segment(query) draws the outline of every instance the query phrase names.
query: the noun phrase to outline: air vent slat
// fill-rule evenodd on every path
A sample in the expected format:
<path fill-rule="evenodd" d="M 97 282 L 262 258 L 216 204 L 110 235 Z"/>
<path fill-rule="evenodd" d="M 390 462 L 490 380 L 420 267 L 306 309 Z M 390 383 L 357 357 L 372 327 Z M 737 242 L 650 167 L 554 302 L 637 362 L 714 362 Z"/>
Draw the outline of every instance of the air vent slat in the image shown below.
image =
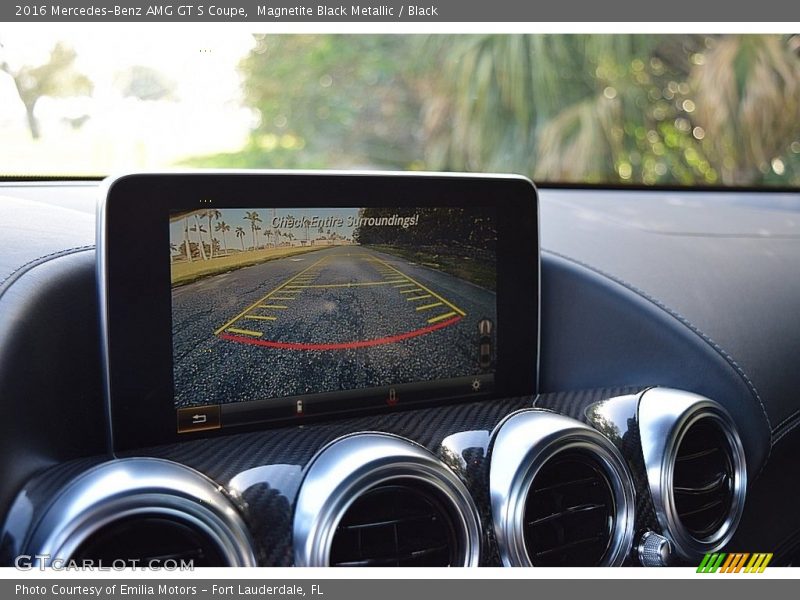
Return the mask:
<path fill-rule="evenodd" d="M 589 486 L 597 485 L 597 480 L 593 477 L 586 477 L 586 478 L 560 482 L 555 483 L 547 486 L 543 486 L 533 490 L 533 494 L 542 494 L 566 488 L 588 485 Z"/>
<path fill-rule="evenodd" d="M 415 521 L 426 521 L 435 520 L 437 515 L 435 513 L 423 514 L 425 515 L 398 518 L 396 519 L 391 519 L 377 522 L 359 523 L 344 525 L 339 525 L 342 530 L 354 531 L 362 529 L 367 529 L 390 526 L 405 523 L 409 523 Z"/>
<path fill-rule="evenodd" d="M 528 554 L 534 566 L 591 566 L 600 564 L 610 545 L 615 511 L 612 487 L 601 464 L 593 454 L 584 450 L 567 450 L 558 454 L 542 466 L 532 482 L 525 509 L 525 543 Z"/>
<path fill-rule="evenodd" d="M 721 450 L 718 448 L 709 448 L 704 450 L 700 450 L 696 452 L 684 454 L 677 457 L 675 462 L 685 462 L 702 458 L 718 453 Z"/>
<path fill-rule="evenodd" d="M 701 484 L 691 487 L 674 486 L 674 492 L 677 494 L 692 495 L 702 495 L 722 491 L 729 482 L 729 474 L 722 472 L 716 474 L 714 479 L 705 484 Z"/>
<path fill-rule="evenodd" d="M 160 562 L 171 559 L 193 561 L 194 566 L 224 566 L 225 562 L 216 544 L 209 539 L 207 535 L 189 524 L 168 517 L 143 515 L 121 519 L 105 526 L 84 541 L 76 551 L 74 558 L 99 560 L 109 564 L 118 561 L 130 562 L 136 560 L 141 564 L 151 564 L 155 561 Z"/>
<path fill-rule="evenodd" d="M 600 542 L 605 538 L 604 534 L 598 534 L 598 535 L 573 541 L 568 543 L 562 544 L 559 546 L 537 552 L 535 556 L 537 558 L 542 558 L 547 556 L 564 552 L 571 549 L 589 545 L 595 545 Z"/>
<path fill-rule="evenodd" d="M 536 526 L 545 524 L 553 520 L 559 519 L 573 515 L 601 510 L 607 513 L 607 507 L 602 504 L 585 504 L 576 506 L 569 507 L 562 511 L 545 516 L 528 523 L 531 526 Z"/>
<path fill-rule="evenodd" d="M 689 532 L 697 539 L 702 539 L 721 527 L 730 512 L 733 490 L 733 468 L 727 440 L 716 421 L 709 419 L 702 419 L 691 426 L 684 435 L 677 452 L 673 475 L 673 491 L 677 516 Z"/>
<path fill-rule="evenodd" d="M 439 554 L 448 552 L 448 547 L 444 545 L 434 548 L 428 548 L 407 553 L 400 555 L 385 557 L 373 557 L 359 561 L 339 562 L 332 564 L 332 566 L 349 567 L 362 567 L 399 566 L 406 563 L 423 559 Z"/>
<path fill-rule="evenodd" d="M 435 490 L 429 486 L 410 479 L 402 479 L 388 484 L 379 485 L 367 491 L 352 504 L 340 521 L 331 546 L 330 561 L 331 566 L 450 566 L 455 564 L 457 554 L 455 530 L 451 516 Z"/>
<path fill-rule="evenodd" d="M 680 515 L 684 518 L 698 515 L 719 507 L 723 505 L 723 500 L 716 499 L 701 506 L 690 510 L 683 511 Z"/>

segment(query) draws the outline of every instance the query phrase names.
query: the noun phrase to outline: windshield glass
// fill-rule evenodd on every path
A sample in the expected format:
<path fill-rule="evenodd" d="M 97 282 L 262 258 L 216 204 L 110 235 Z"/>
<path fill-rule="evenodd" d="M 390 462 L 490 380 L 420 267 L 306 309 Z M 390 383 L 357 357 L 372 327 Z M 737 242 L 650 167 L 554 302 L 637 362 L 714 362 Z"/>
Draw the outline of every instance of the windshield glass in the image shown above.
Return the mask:
<path fill-rule="evenodd" d="M 117 171 L 174 167 L 256 168 L 362 168 L 518 172 L 542 182 L 669 185 L 800 186 L 800 35 L 251 35 L 235 29 L 205 35 L 177 29 L 153 29 L 143 44 L 140 30 L 94 28 L 32 36 L 27 31 L 0 31 L 0 175 L 103 175 Z"/>

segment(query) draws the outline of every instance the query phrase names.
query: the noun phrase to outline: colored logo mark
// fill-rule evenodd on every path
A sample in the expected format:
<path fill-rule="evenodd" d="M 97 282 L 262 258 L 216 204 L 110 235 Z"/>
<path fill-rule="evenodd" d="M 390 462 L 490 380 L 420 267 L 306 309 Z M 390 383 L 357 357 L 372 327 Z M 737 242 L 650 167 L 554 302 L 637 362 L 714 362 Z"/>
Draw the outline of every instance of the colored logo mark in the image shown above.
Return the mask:
<path fill-rule="evenodd" d="M 714 553 L 710 554 L 706 554 L 697 569 L 697 573 L 737 573 L 741 572 L 746 573 L 763 573 L 773 557 L 773 553 Z"/>

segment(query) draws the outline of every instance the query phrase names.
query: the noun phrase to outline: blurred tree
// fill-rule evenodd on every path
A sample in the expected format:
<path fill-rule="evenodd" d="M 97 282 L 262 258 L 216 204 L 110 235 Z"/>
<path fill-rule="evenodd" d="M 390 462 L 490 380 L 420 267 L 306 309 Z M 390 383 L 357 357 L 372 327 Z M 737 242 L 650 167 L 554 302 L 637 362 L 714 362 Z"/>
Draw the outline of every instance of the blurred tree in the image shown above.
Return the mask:
<path fill-rule="evenodd" d="M 717 41 L 705 55 L 703 62 L 692 70 L 691 87 L 696 90 L 697 110 L 696 121 L 704 126 L 706 141 L 704 148 L 721 173 L 723 182 L 729 184 L 747 184 L 757 181 L 770 172 L 786 171 L 783 156 L 800 136 L 800 62 L 793 36 L 785 40 L 778 36 L 740 36 L 726 37 Z"/>
<path fill-rule="evenodd" d="M 510 36 L 484 35 L 435 38 L 447 75 L 441 94 L 447 99 L 446 120 L 428 127 L 426 160 L 434 165 L 467 170 L 516 170 L 549 181 L 709 184 L 721 182 L 730 185 L 759 184 L 771 177 L 791 181 L 785 161 L 792 161 L 800 131 L 800 62 L 794 37 L 739 35 L 717 36 L 681 35 L 574 35 Z"/>
<path fill-rule="evenodd" d="M 259 166 L 405 166 L 419 156 L 421 149 L 412 126 L 420 112 L 420 102 L 409 82 L 412 45 L 408 36 L 382 35 L 314 35 L 260 36 L 256 37 L 256 46 L 241 64 L 247 103 L 258 111 L 259 123 L 255 129 L 251 143 L 255 161 L 261 161 Z"/>
<path fill-rule="evenodd" d="M 135 65 L 115 75 L 115 84 L 120 89 L 124 96 L 136 98 L 142 100 L 167 100 L 174 99 L 177 86 L 176 82 L 157 69 L 140 65 Z"/>
<path fill-rule="evenodd" d="M 753 185 L 800 183 L 800 43 L 797 36 L 752 35 L 358 35 L 256 36 L 256 46 L 241 64 L 246 102 L 258 112 L 259 122 L 242 152 L 195 159 L 194 165 L 269 167 L 365 167 L 519 172 L 543 181 Z"/>
<path fill-rule="evenodd" d="M 93 85 L 87 76 L 77 71 L 74 65 L 76 54 L 73 49 L 61 43 L 57 43 L 51 51 L 49 59 L 46 63 L 36 66 L 25 65 L 13 69 L 6 61 L 0 62 L 0 70 L 8 74 L 14 81 L 18 95 L 25 108 L 29 130 L 32 138 L 37 140 L 42 135 L 35 113 L 35 106 L 42 96 L 60 97 L 90 95 L 93 89 Z"/>

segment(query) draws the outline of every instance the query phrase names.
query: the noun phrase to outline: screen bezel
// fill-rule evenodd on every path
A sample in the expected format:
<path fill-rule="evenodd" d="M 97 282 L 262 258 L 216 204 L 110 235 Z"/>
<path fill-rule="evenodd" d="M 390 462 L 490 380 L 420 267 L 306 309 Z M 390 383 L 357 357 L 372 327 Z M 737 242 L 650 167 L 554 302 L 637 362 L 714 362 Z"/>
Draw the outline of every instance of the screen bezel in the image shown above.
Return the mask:
<path fill-rule="evenodd" d="M 292 424 L 304 424 L 345 415 L 403 410 L 423 403 L 351 410 L 194 433 L 176 433 L 172 359 L 172 309 L 169 261 L 164 250 L 169 240 L 169 210 L 207 208 L 268 208 L 402 206 L 497 206 L 497 347 L 494 398 L 533 394 L 537 391 L 539 334 L 539 268 L 538 203 L 536 191 L 530 180 L 517 176 L 422 173 L 341 172 L 203 171 L 197 172 L 132 174 L 105 181 L 98 221 L 98 273 L 100 289 L 107 402 L 112 443 L 116 451 Z M 468 396 L 445 401 L 476 400 Z M 423 402 L 428 405 L 440 403 L 435 399 Z"/>

